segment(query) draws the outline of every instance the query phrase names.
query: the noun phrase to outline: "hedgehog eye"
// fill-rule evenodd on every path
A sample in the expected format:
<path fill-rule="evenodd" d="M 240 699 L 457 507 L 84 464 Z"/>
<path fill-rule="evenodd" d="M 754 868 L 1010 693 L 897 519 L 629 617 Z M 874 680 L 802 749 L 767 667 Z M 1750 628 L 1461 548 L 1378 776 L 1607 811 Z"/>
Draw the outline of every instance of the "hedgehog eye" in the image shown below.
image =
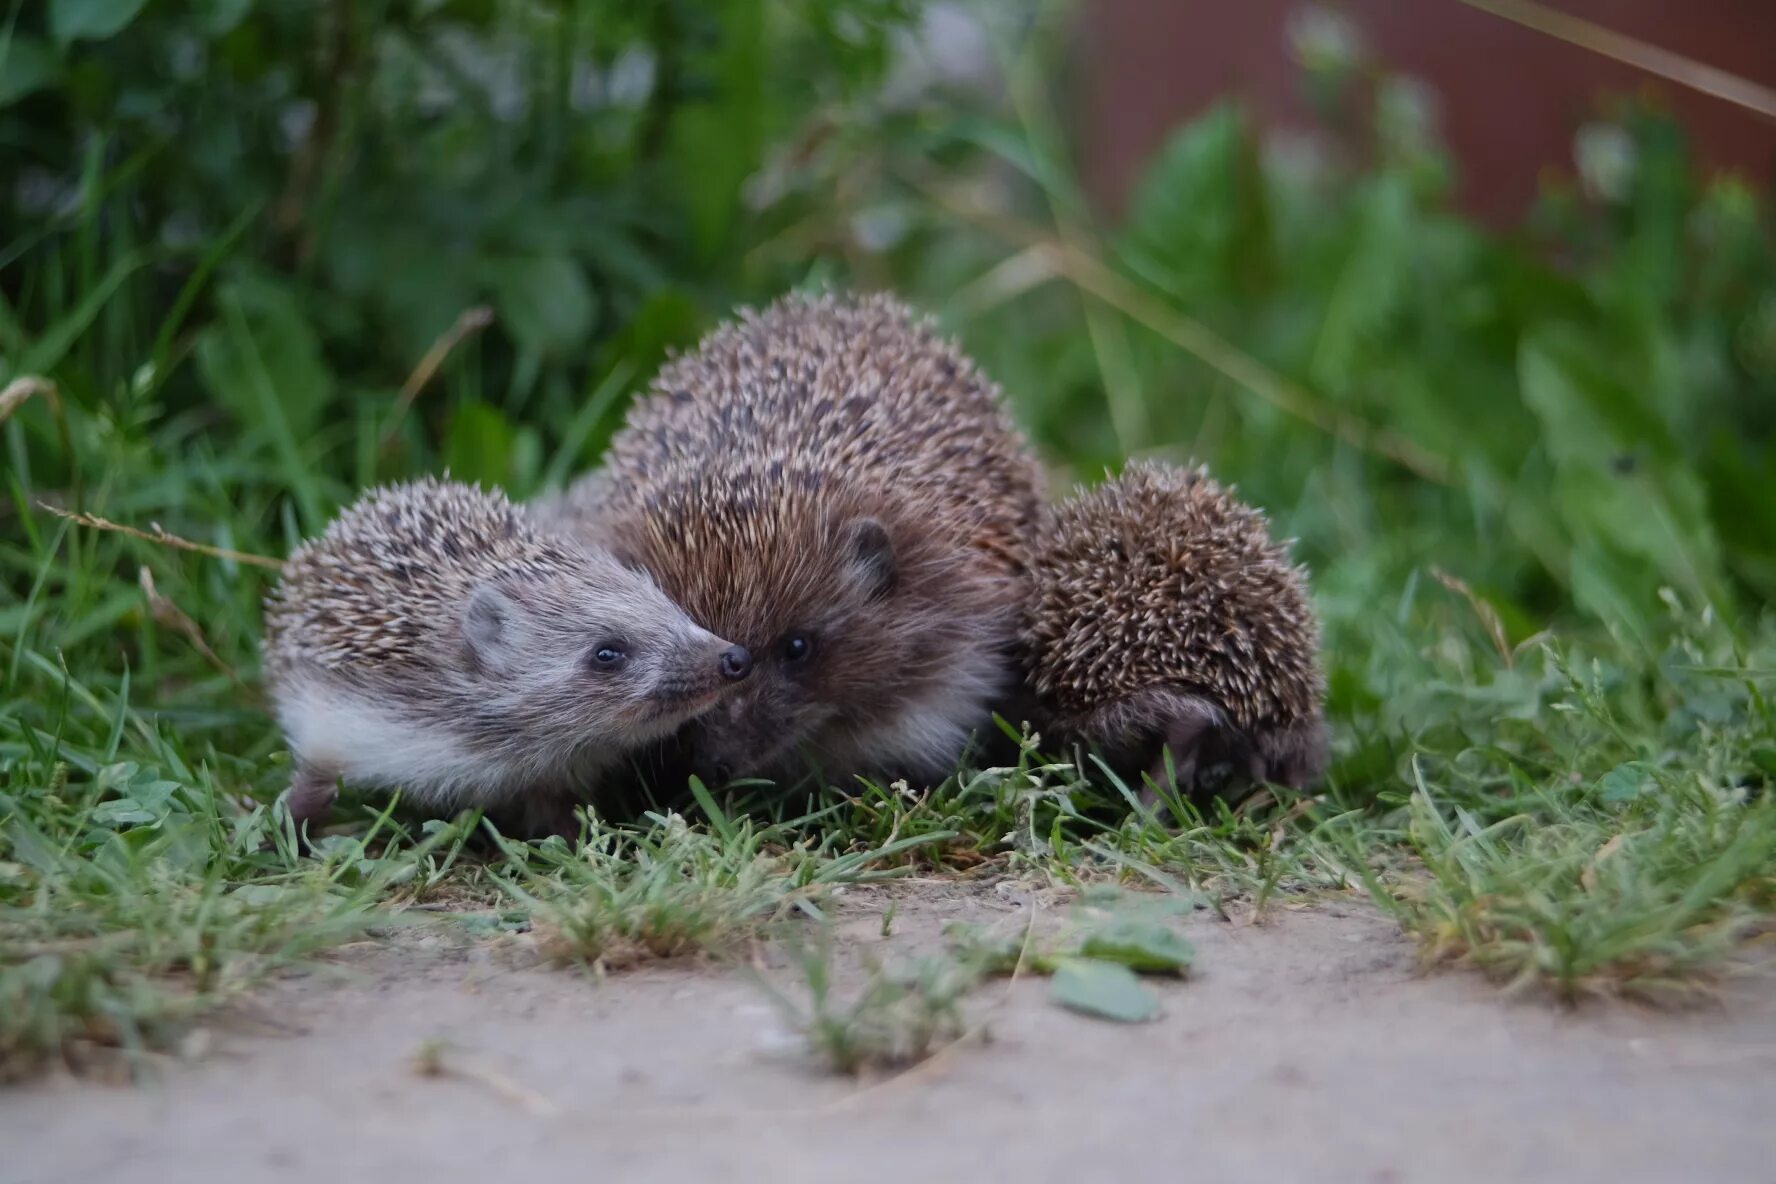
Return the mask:
<path fill-rule="evenodd" d="M 814 651 L 814 640 L 811 634 L 798 631 L 786 635 L 780 644 L 780 652 L 784 661 L 789 664 L 796 665 L 805 663 L 811 658 Z"/>
<path fill-rule="evenodd" d="M 627 656 L 620 642 L 608 642 L 600 645 L 591 654 L 591 666 L 598 671 L 610 671 L 619 668 L 625 663 Z"/>

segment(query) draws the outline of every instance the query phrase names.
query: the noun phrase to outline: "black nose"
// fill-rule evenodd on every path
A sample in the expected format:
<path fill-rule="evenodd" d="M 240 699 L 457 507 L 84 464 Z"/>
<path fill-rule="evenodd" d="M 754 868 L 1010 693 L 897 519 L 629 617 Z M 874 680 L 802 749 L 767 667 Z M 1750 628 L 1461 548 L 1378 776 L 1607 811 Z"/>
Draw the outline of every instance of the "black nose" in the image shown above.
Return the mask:
<path fill-rule="evenodd" d="M 725 783 L 732 780 L 734 775 L 732 766 L 725 763 L 716 763 L 711 770 L 714 780 L 719 783 Z"/>
<path fill-rule="evenodd" d="M 748 675 L 752 667 L 752 659 L 748 650 L 743 646 L 735 645 L 724 651 L 719 658 L 719 666 L 722 677 L 732 681 L 739 681 Z"/>

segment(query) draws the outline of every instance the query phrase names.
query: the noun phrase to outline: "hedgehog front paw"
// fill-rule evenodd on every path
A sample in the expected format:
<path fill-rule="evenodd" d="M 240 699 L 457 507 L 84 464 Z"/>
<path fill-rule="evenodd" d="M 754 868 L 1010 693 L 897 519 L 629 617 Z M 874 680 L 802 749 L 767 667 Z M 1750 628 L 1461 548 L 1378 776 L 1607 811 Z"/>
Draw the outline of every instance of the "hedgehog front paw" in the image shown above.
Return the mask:
<path fill-rule="evenodd" d="M 1164 722 L 1153 744 L 1157 747 L 1144 789 L 1143 802 L 1152 807 L 1162 795 L 1201 802 L 1215 796 L 1232 800 L 1265 783 L 1301 790 L 1320 779 L 1327 762 L 1328 737 L 1324 722 L 1317 717 L 1285 727 L 1266 728 L 1250 734 L 1225 721 L 1192 711 Z"/>

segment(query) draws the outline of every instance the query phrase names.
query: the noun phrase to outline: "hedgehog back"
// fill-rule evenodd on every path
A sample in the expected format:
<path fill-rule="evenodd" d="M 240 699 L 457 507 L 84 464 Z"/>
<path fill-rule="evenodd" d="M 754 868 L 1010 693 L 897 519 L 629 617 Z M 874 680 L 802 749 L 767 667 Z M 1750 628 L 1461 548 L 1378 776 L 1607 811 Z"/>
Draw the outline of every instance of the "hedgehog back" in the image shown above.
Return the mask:
<path fill-rule="evenodd" d="M 1032 682 L 1038 694 L 1065 715 L 1082 716 L 1150 687 L 1172 685 L 1213 697 L 1241 729 L 1292 723 L 1317 714 L 1324 687 L 1317 660 L 1318 626 L 1306 593 L 1305 573 L 1291 564 L 1285 548 L 1271 539 L 1263 513 L 1241 503 L 1202 472 L 1136 463 L 1117 478 L 1076 496 L 1052 510 L 1032 560 L 1033 591 L 1025 638 L 1032 654 Z"/>
<path fill-rule="evenodd" d="M 546 573 L 565 569 L 573 562 L 567 552 L 540 537 L 503 494 L 429 478 L 374 490 L 338 516 L 322 536 L 301 546 L 286 561 L 279 585 L 266 603 L 266 665 L 273 675 L 297 661 L 340 670 L 389 665 L 434 665 L 446 659 L 440 641 L 443 630 L 458 619 L 465 599 L 479 582 L 497 573 Z"/>
<path fill-rule="evenodd" d="M 1004 408 L 998 389 L 929 321 L 888 296 L 792 295 L 760 311 L 747 310 L 661 370 L 648 394 L 632 408 L 606 459 L 609 487 L 644 501 L 653 492 L 734 455 L 775 460 L 843 478 L 865 490 L 888 494 L 918 488 L 938 511 L 931 528 L 953 527 L 958 541 L 993 555 L 1008 566 L 1021 566 L 1040 507 L 1042 475 L 1026 443 Z"/>

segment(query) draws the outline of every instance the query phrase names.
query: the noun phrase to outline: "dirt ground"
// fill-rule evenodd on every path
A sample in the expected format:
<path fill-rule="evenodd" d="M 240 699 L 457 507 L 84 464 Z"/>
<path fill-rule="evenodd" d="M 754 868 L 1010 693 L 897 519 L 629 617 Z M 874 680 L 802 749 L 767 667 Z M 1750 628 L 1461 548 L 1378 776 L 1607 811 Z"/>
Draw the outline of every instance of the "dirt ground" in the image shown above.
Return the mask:
<path fill-rule="evenodd" d="M 823 1073 L 745 972 L 708 966 L 650 966 L 598 981 L 577 972 L 520 966 L 512 948 L 428 926 L 343 951 L 331 966 L 283 981 L 248 1011 L 210 1029 L 211 1052 L 196 1063 L 170 1062 L 148 1086 L 130 1088 L 55 1080 L 0 1094 L 0 1182 L 76 1181 L 485 1180 L 489 1179 L 1147 1181 L 1775 1181 L 1776 1003 L 1766 983 L 1742 982 L 1719 1003 L 1675 1014 L 1604 1004 L 1567 1012 L 1543 1000 L 1508 1000 L 1470 975 L 1418 975 L 1408 946 L 1390 923 L 1354 901 L 1274 913 L 1262 926 L 1227 922 L 1201 911 L 1183 925 L 1200 952 L 1193 979 L 1161 986 L 1166 1013 L 1153 1024 L 1121 1027 L 1051 1006 L 1043 980 L 988 983 L 974 1003 L 992 1038 L 959 1046 L 903 1076 L 857 1082 Z M 1031 910 L 1061 911 L 1015 889 L 912 887 L 852 891 L 843 915 L 854 950 L 929 946 L 952 916 L 1021 928 Z M 444 1075 L 417 1073 L 416 1055 L 445 1040 Z M 880 938 L 880 913 L 895 900 L 894 938 Z"/>

